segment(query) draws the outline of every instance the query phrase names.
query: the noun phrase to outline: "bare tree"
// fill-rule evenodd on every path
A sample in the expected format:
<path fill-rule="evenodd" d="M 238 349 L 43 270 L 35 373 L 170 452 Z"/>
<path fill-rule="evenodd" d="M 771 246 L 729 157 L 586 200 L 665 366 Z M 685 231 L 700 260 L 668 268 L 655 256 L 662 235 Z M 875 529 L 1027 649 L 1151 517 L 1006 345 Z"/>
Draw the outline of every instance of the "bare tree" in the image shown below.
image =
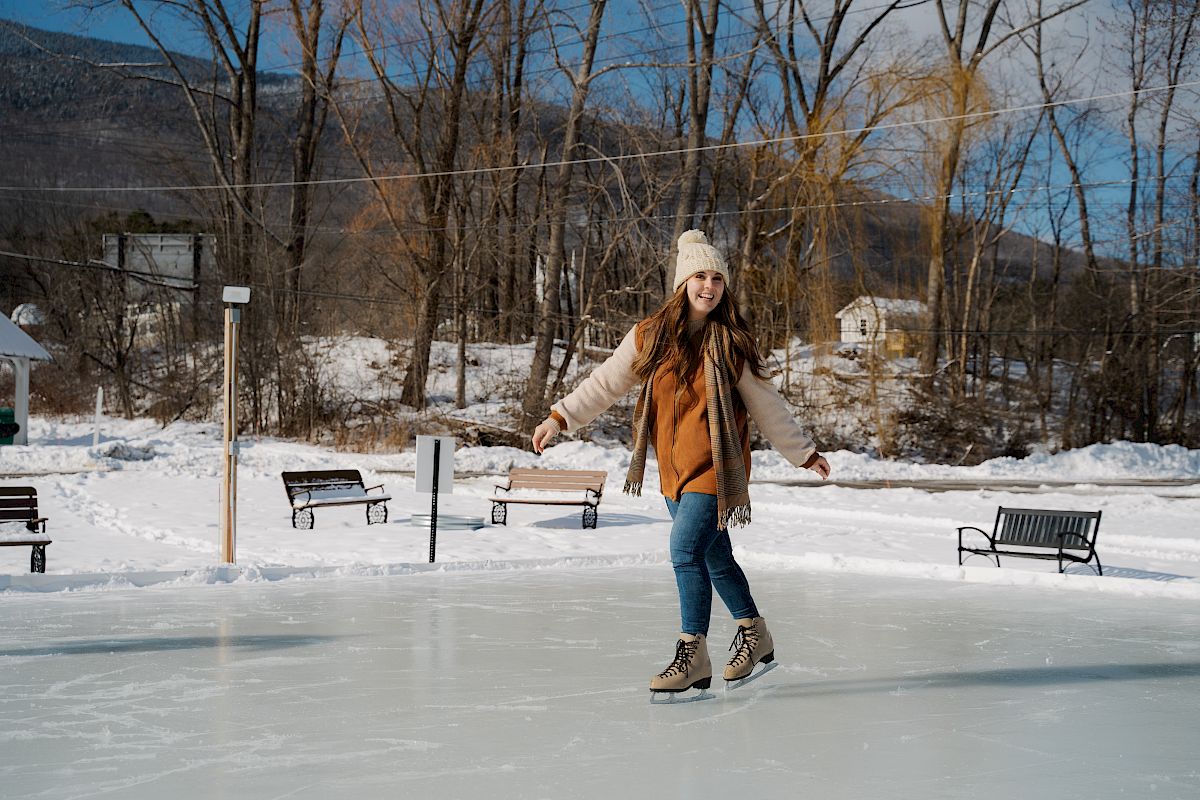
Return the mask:
<path fill-rule="evenodd" d="M 566 219 L 571 191 L 573 171 L 583 115 L 593 81 L 608 70 L 593 70 L 601 24 L 608 0 L 589 0 L 589 17 L 580 35 L 583 53 L 577 66 L 573 72 L 559 61 L 560 68 L 571 80 L 572 96 L 565 123 L 560 161 L 552 195 L 549 199 L 549 240 L 545 258 L 543 299 L 539 309 L 534 356 L 524 394 L 519 430 L 528 434 L 545 416 L 545 397 L 559 310 L 559 287 L 562 276 Z"/>
<path fill-rule="evenodd" d="M 684 0 L 687 30 L 686 38 L 688 61 L 686 86 L 687 102 L 687 138 L 680 180 L 680 187 L 671 242 L 675 243 L 683 232 L 694 225 L 699 184 L 712 90 L 713 66 L 720 0 L 707 0 L 707 8 L 701 8 L 701 0 Z M 668 278 L 673 265 L 665 265 L 668 272 L 663 275 Z M 699 53 L 697 49 L 697 36 L 699 40 Z"/>
<path fill-rule="evenodd" d="M 357 119 L 350 111 L 351 99 L 330 94 L 332 107 L 341 122 L 346 142 L 367 176 L 389 223 L 401 238 L 422 240 L 410 250 L 417 259 L 418 285 L 402 286 L 421 298 L 413 333 L 412 353 L 400 401 L 418 409 L 426 404 L 426 384 L 433 338 L 439 320 L 443 283 L 451 262 L 448 234 L 454 175 L 461 154 L 463 106 L 467 100 L 469 67 L 480 46 L 479 34 L 485 8 L 484 0 L 439 0 L 417 6 L 394 14 L 388 7 L 355 0 L 352 9 L 353 23 L 380 94 L 392 137 L 414 172 L 412 179 L 420 199 L 422 231 L 414 238 L 395 193 L 387 191 L 379 180 L 377 163 L 356 125 Z M 389 66 L 389 52 L 400 52 L 408 71 L 398 76 Z M 404 47 L 395 46 L 411 34 L 419 37 L 417 41 L 405 41 Z"/>
<path fill-rule="evenodd" d="M 300 50 L 300 98 L 296 110 L 296 129 L 292 147 L 292 194 L 286 250 L 288 254 L 286 288 L 289 293 L 283 305 L 288 326 L 293 329 L 298 324 L 303 271 L 311 231 L 315 189 L 312 183 L 318 172 L 318 157 L 329 110 L 328 97 L 333 87 L 349 18 L 345 15 L 329 20 L 324 0 L 290 0 L 288 18 L 291 29 Z M 327 34 L 332 40 L 322 56 L 322 34 Z"/>
<path fill-rule="evenodd" d="M 783 300 L 783 338 L 791 339 L 793 301 L 800 281 L 806 278 L 809 337 L 826 341 L 834 322 L 830 270 L 842 220 L 838 208 L 841 190 L 863 160 L 872 128 L 911 99 L 911 93 L 896 76 L 906 71 L 901 63 L 876 64 L 869 49 L 873 34 L 904 2 L 898 0 L 868 9 L 869 14 L 855 27 L 851 0 L 835 0 L 832 9 L 818 14 L 803 0 L 792 0 L 769 7 L 761 0 L 754 0 L 760 36 L 770 52 L 782 91 L 778 98 L 782 116 L 782 132 L 788 139 L 777 164 L 786 170 L 767 184 L 772 190 L 751 200 L 751 209 L 772 197 L 781 197 L 792 209 L 781 223 L 763 234 L 756 214 L 746 215 L 742 262 L 750 263 L 759 240 L 783 239 L 783 270 L 775 272 L 770 294 Z M 839 127 L 848 127 L 851 119 L 857 122 L 855 133 L 835 134 Z"/>
<path fill-rule="evenodd" d="M 970 109 L 978 103 L 981 84 L 980 70 L 985 58 L 1005 45 L 1014 37 L 1048 19 L 1056 17 L 1082 5 L 1085 0 L 1072 0 L 1023 24 L 1011 26 L 1005 31 L 994 31 L 1003 0 L 986 0 L 979 6 L 960 1 L 952 14 L 949 0 L 933 0 L 945 48 L 947 85 L 946 126 L 941 141 L 934 191 L 937 197 L 931 210 L 929 261 L 927 283 L 927 304 L 930 316 L 929 331 L 921 356 L 921 368 L 931 386 L 936 371 L 946 312 L 944 301 L 945 282 L 952 216 L 951 197 L 960 163 L 965 132 L 971 120 Z M 972 16 L 972 10 L 978 10 L 977 18 Z"/>
<path fill-rule="evenodd" d="M 1139 441 L 1156 441 L 1159 437 L 1160 398 L 1163 379 L 1161 361 L 1163 343 L 1160 338 L 1160 305 L 1153 295 L 1166 267 L 1164 246 L 1166 181 L 1173 168 L 1166 163 L 1178 84 L 1194 67 L 1194 37 L 1200 17 L 1200 4 L 1195 0 L 1127 0 L 1123 52 L 1132 89 L 1125 119 L 1129 158 L 1130 186 L 1125 210 L 1131 334 L 1128 340 L 1128 360 L 1139 375 L 1133 435 Z M 1150 143 L 1143 143 L 1141 118 L 1152 113 L 1157 103 L 1157 114 L 1151 120 Z M 1166 84 L 1166 90 L 1144 100 L 1142 91 L 1158 81 Z M 1151 150 L 1150 164 L 1143 175 L 1142 156 L 1145 149 Z M 1143 177 L 1150 186 L 1143 190 Z"/>

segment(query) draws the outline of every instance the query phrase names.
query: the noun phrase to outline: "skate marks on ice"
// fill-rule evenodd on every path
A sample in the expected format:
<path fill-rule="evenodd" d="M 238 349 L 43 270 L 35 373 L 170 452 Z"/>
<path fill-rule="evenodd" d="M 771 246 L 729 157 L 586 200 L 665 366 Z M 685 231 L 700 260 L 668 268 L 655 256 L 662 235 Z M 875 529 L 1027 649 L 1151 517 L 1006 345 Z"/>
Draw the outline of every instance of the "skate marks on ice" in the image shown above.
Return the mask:
<path fill-rule="evenodd" d="M 0 662 L 0 783 L 4 797 L 206 800 L 215 796 L 377 800 L 414 796 L 465 798 L 568 797 L 657 797 L 858 800 L 870 798 L 1110 800 L 1119 796 L 1194 800 L 1200 793 L 1194 720 L 1200 716 L 1200 614 L 1190 602 L 1085 596 L 1020 587 L 956 586 L 930 581 L 758 570 L 753 579 L 758 600 L 771 609 L 773 634 L 786 657 L 768 679 L 672 710 L 648 707 L 645 683 L 678 619 L 669 567 L 454 573 L 5 597 L 0 616 L 8 638 Z M 981 769 L 981 746 L 1001 755 Z M 714 614 L 713 629 L 728 632 L 733 622 Z"/>

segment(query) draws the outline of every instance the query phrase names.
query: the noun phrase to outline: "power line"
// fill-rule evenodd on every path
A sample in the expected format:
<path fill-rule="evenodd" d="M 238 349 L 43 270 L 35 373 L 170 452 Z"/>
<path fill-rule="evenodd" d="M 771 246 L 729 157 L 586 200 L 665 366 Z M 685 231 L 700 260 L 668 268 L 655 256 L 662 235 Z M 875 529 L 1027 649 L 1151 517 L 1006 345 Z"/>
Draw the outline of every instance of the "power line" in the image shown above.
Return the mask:
<path fill-rule="evenodd" d="M 318 179 L 305 181 L 281 181 L 223 185 L 110 186 L 104 187 L 55 187 L 0 186 L 0 190 L 39 192 L 148 192 L 232 190 L 371 183 L 444 177 L 458 177 L 551 168 L 572 165 L 621 162 L 630 160 L 682 155 L 691 152 L 709 152 L 762 146 L 910 128 L 956 121 L 968 121 L 1010 114 L 1159 92 L 1200 85 L 1200 79 L 1161 86 L 1103 94 L 1058 101 L 1044 102 L 983 111 L 821 132 L 773 137 L 755 140 L 616 155 L 523 164 L 418 173 L 405 173 L 368 177 Z"/>
<path fill-rule="evenodd" d="M 29 261 L 45 263 L 57 266 L 64 266 L 80 269 L 86 269 L 133 277 L 145 283 L 151 283 L 168 288 L 184 291 L 197 288 L 198 284 L 184 278 L 178 278 L 160 273 L 140 271 L 112 265 L 99 261 L 91 260 L 87 262 L 79 262 L 0 250 L 0 256 L 4 256 Z M 179 285 L 167 282 L 171 280 L 187 281 L 186 285 Z"/>
<path fill-rule="evenodd" d="M 865 208 L 926 203 L 945 199 L 954 200 L 1056 191 L 1063 192 L 1081 189 L 1085 191 L 1125 186 L 1144 179 L 1125 178 L 1105 181 L 962 191 L 940 194 L 911 195 L 904 197 L 887 197 L 798 205 L 788 205 L 751 209 L 716 210 L 696 214 L 700 217 L 725 217 L 755 214 L 776 214 L 841 209 Z M 494 223 L 449 225 L 438 228 L 418 224 L 403 228 L 386 227 L 355 230 L 339 227 L 312 226 L 305 229 L 307 234 L 324 234 L 346 237 L 376 235 L 381 236 L 410 235 L 437 232 L 466 232 L 497 229 Z M 612 224 L 634 222 L 654 223 L 674 220 L 675 214 L 671 213 L 589 218 L 590 223 Z M 67 202 L 37 198 L 23 198 L 19 193 L 0 188 L 0 195 L 17 195 L 23 202 L 109 210 L 144 211 L 140 208 Z M 535 221 L 503 226 L 511 232 L 521 232 L 540 227 L 545 222 Z M 196 215 L 164 212 L 159 215 L 193 221 Z M 1165 176 L 1165 180 L 1191 180 L 1191 175 Z M 1123 203 L 1112 202 L 1107 205 L 1123 208 Z M 1049 207 L 1049 203 L 1044 201 L 1035 207 Z M 288 224 L 282 221 L 277 224 L 283 228 Z M 1105 204 L 1092 202 L 1089 207 Z"/>
<path fill-rule="evenodd" d="M 925 335 L 939 334 L 957 336 L 1011 336 L 1058 337 L 1063 336 L 1116 338 L 1179 335 L 1200 335 L 1200 329 L 1161 328 L 1149 331 L 1084 329 L 1017 329 L 995 330 L 906 328 L 901 330 L 904 334 Z M 279 294 L 314 297 L 331 300 L 408 308 L 416 308 L 416 303 L 412 299 L 314 289 L 292 289 L 251 281 L 252 288 Z M 218 281 L 203 279 L 186 287 L 162 282 L 163 274 L 117 268 L 100 262 L 78 262 L 5 251 L 0 251 L 0 255 L 62 267 L 90 269 L 133 276 L 147 276 L 158 279 L 158 285 L 176 290 L 194 290 L 202 285 L 215 286 L 222 284 Z M 484 308 L 474 308 L 475 313 L 492 312 L 499 316 L 533 319 L 541 318 L 537 312 L 514 309 Z M 444 303 L 453 304 L 463 301 L 463 297 L 447 294 L 442 298 Z M 555 316 L 560 320 L 575 319 L 561 309 Z M 472 299 L 478 295 L 467 295 Z"/>

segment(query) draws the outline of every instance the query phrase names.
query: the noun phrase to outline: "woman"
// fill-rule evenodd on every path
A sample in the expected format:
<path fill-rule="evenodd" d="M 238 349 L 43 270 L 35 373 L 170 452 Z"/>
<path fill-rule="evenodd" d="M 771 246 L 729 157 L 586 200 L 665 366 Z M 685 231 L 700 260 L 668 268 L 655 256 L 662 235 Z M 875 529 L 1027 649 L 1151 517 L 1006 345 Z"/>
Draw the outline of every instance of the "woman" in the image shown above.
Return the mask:
<path fill-rule="evenodd" d="M 737 630 L 723 676 L 727 682 L 748 678 L 757 664 L 774 661 L 773 639 L 751 595 L 746 577 L 733 557 L 728 527 L 750 522 L 750 505 L 747 487 L 750 464 L 748 418 L 753 418 L 761 431 L 792 464 L 828 477 L 830 465 L 792 418 L 782 397 L 770 382 L 754 340 L 728 292 L 729 270 L 725 260 L 698 229 L 680 236 L 672 296 L 656 312 L 630 329 L 615 352 L 574 391 L 552 406 L 551 415 L 534 430 L 531 443 L 539 454 L 556 434 L 586 426 L 637 383 L 643 384 L 634 416 L 634 450 L 624 491 L 640 495 L 647 443 L 654 445 L 659 467 L 661 488 L 673 520 L 670 549 L 680 600 L 682 627 L 673 661 L 650 681 L 651 692 L 675 692 L 709 688 L 712 672 L 706 642 L 714 587 L 736 622 Z"/>

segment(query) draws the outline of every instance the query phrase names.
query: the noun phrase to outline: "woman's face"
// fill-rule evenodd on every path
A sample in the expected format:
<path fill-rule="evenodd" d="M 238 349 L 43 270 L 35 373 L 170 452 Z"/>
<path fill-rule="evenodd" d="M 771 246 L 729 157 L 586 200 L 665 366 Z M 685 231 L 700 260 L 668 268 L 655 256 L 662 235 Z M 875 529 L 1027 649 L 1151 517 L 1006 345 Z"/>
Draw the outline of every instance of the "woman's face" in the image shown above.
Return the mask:
<path fill-rule="evenodd" d="M 695 273 L 688 278 L 685 284 L 689 308 L 689 320 L 694 321 L 704 319 L 721 301 L 725 288 L 724 280 L 720 272 L 708 270 L 703 270 Z"/>

